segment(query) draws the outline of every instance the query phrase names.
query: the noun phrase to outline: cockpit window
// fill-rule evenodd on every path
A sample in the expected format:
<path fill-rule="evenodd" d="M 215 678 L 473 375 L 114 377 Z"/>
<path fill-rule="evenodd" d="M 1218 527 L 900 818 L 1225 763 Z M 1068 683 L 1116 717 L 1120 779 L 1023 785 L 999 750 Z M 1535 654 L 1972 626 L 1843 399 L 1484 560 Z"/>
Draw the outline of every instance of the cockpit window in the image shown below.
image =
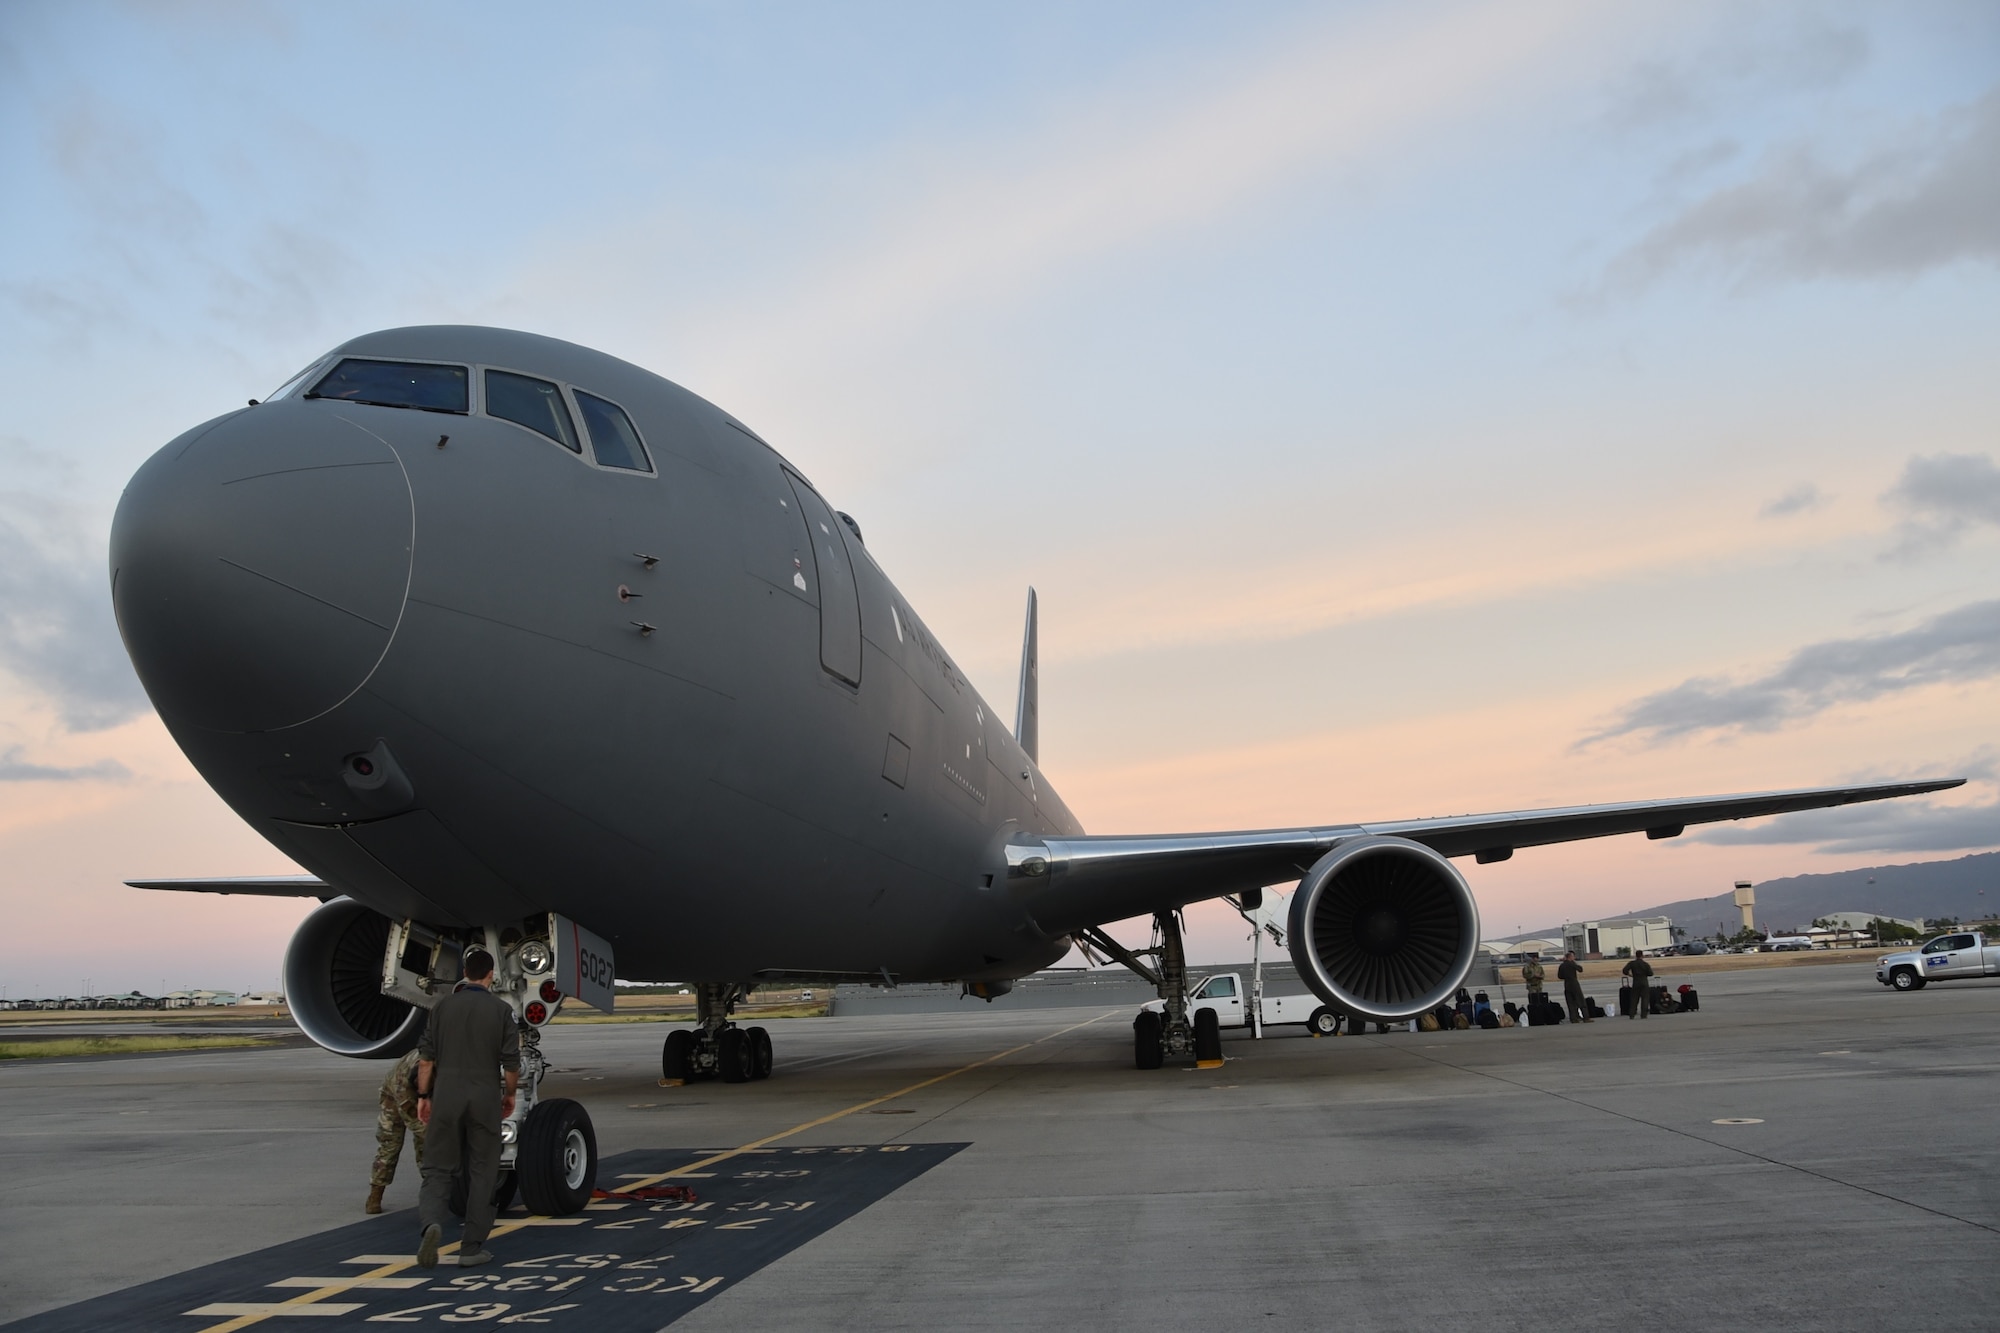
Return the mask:
<path fill-rule="evenodd" d="M 644 472 L 652 470 L 642 443 L 625 412 L 616 404 L 577 389 L 575 395 L 587 429 L 596 460 L 600 466 Z"/>
<path fill-rule="evenodd" d="M 503 371 L 487 370 L 485 374 L 485 405 L 487 414 L 519 424 L 544 435 L 574 452 L 581 452 L 574 426 L 557 385 L 547 381 Z"/>
<path fill-rule="evenodd" d="M 341 360 L 305 397 L 463 414 L 469 411 L 469 376 L 464 366 L 348 358 Z"/>
<path fill-rule="evenodd" d="M 325 365 L 325 358 L 321 358 L 295 374 L 277 389 L 266 395 L 263 401 L 268 403 L 281 400 L 288 397 L 299 389 L 300 385 Z"/>

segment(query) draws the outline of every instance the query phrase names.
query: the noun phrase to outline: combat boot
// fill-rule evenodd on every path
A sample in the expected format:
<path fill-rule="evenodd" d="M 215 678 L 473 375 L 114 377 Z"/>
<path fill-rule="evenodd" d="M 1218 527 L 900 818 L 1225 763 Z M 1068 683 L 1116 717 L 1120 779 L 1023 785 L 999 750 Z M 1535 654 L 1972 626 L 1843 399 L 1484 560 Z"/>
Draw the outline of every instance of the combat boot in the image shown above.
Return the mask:
<path fill-rule="evenodd" d="M 383 1211 L 383 1201 L 385 1186 L 381 1185 L 372 1185 L 364 1209 L 365 1213 L 372 1215 L 379 1214 Z"/>

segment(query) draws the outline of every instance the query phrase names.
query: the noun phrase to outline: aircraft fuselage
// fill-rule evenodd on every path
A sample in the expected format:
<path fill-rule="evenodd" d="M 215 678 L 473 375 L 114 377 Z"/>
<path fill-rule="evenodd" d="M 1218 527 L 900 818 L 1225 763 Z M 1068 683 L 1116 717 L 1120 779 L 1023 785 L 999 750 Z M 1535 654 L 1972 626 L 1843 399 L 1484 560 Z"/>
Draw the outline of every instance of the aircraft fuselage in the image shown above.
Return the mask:
<path fill-rule="evenodd" d="M 499 329 L 435 327 L 373 333 L 336 349 L 299 388 L 189 431 L 156 454 L 130 482 L 114 525 L 110 564 L 122 635 L 164 723 L 203 776 L 243 819 L 300 864 L 385 915 L 459 927 L 559 911 L 611 940 L 628 979 L 734 980 L 768 974 L 978 978 L 1022 975 L 1065 951 L 1004 894 L 1006 837 L 1082 832 L 1059 797 L 841 518 L 781 456 L 727 413 L 652 373 L 574 344 Z M 391 406 L 305 392 L 342 358 L 464 368 L 465 411 Z M 539 431 L 486 410 L 519 401 L 527 383 L 558 387 L 571 424 Z M 642 456 L 606 455 L 603 403 L 615 404 L 637 429 Z"/>

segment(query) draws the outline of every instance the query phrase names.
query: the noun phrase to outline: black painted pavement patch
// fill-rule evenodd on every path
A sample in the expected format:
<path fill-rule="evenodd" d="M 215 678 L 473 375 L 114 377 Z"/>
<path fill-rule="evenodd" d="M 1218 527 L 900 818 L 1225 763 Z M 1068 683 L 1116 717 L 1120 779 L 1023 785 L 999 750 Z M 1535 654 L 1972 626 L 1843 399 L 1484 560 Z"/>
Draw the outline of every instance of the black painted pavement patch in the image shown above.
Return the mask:
<path fill-rule="evenodd" d="M 695 1200 L 604 1199 L 571 1218 L 529 1218 L 518 1209 L 503 1216 L 488 1247 L 497 1257 L 492 1265 L 461 1271 L 447 1254 L 432 1271 L 415 1268 L 416 1213 L 403 1210 L 44 1313 L 5 1326 L 28 1333 L 107 1329 L 200 1331 L 251 1326 L 289 1327 L 302 1318 L 324 1331 L 404 1325 L 444 1328 L 478 1324 L 615 1332 L 658 1329 L 889 1194 L 968 1145 L 948 1143 L 763 1149 L 737 1155 L 666 1183 L 691 1186 Z M 715 1154 L 716 1150 L 637 1150 L 601 1162 L 598 1188 L 612 1191 Z"/>

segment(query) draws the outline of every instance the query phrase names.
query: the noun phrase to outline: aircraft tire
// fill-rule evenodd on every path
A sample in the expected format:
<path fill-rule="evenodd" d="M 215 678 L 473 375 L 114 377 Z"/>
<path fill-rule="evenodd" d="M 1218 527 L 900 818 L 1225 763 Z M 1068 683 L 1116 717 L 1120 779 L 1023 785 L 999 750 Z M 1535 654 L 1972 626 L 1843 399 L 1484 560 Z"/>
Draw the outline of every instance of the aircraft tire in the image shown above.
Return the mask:
<path fill-rule="evenodd" d="M 735 1084 L 750 1081 L 753 1075 L 753 1061 L 754 1044 L 744 1029 L 731 1027 L 724 1030 L 720 1035 L 718 1045 L 720 1073 L 723 1082 Z"/>
<path fill-rule="evenodd" d="M 1162 1067 L 1164 1058 L 1161 1015 L 1149 1010 L 1143 1010 L 1134 1020 L 1134 1039 L 1135 1067 L 1142 1070 L 1156 1070 Z"/>
<path fill-rule="evenodd" d="M 768 1031 L 760 1026 L 747 1030 L 751 1045 L 751 1080 L 758 1081 L 770 1077 L 774 1062 L 773 1044 Z"/>
<path fill-rule="evenodd" d="M 664 1041 L 662 1051 L 662 1080 L 670 1082 L 677 1080 L 684 1082 L 691 1082 L 698 1076 L 693 1057 L 695 1044 L 693 1032 L 685 1028 L 668 1033 Z"/>
<path fill-rule="evenodd" d="M 1220 1061 L 1223 1057 L 1219 1021 L 1214 1009 L 1203 1009 L 1196 1012 L 1193 1024 L 1194 1051 L 1197 1062 Z"/>
<path fill-rule="evenodd" d="M 558 1098 L 542 1102 L 531 1111 L 522 1129 L 516 1171 L 523 1203 L 531 1214 L 542 1216 L 567 1216 L 580 1212 L 590 1200 L 595 1183 L 599 1156 L 592 1123 L 586 1109 L 571 1099 Z"/>
<path fill-rule="evenodd" d="M 1341 1018 L 1339 1014 L 1327 1007 L 1323 1006 L 1314 1011 L 1308 1021 L 1309 1030 L 1316 1036 L 1323 1037 L 1338 1035 L 1340 1030 Z"/>

